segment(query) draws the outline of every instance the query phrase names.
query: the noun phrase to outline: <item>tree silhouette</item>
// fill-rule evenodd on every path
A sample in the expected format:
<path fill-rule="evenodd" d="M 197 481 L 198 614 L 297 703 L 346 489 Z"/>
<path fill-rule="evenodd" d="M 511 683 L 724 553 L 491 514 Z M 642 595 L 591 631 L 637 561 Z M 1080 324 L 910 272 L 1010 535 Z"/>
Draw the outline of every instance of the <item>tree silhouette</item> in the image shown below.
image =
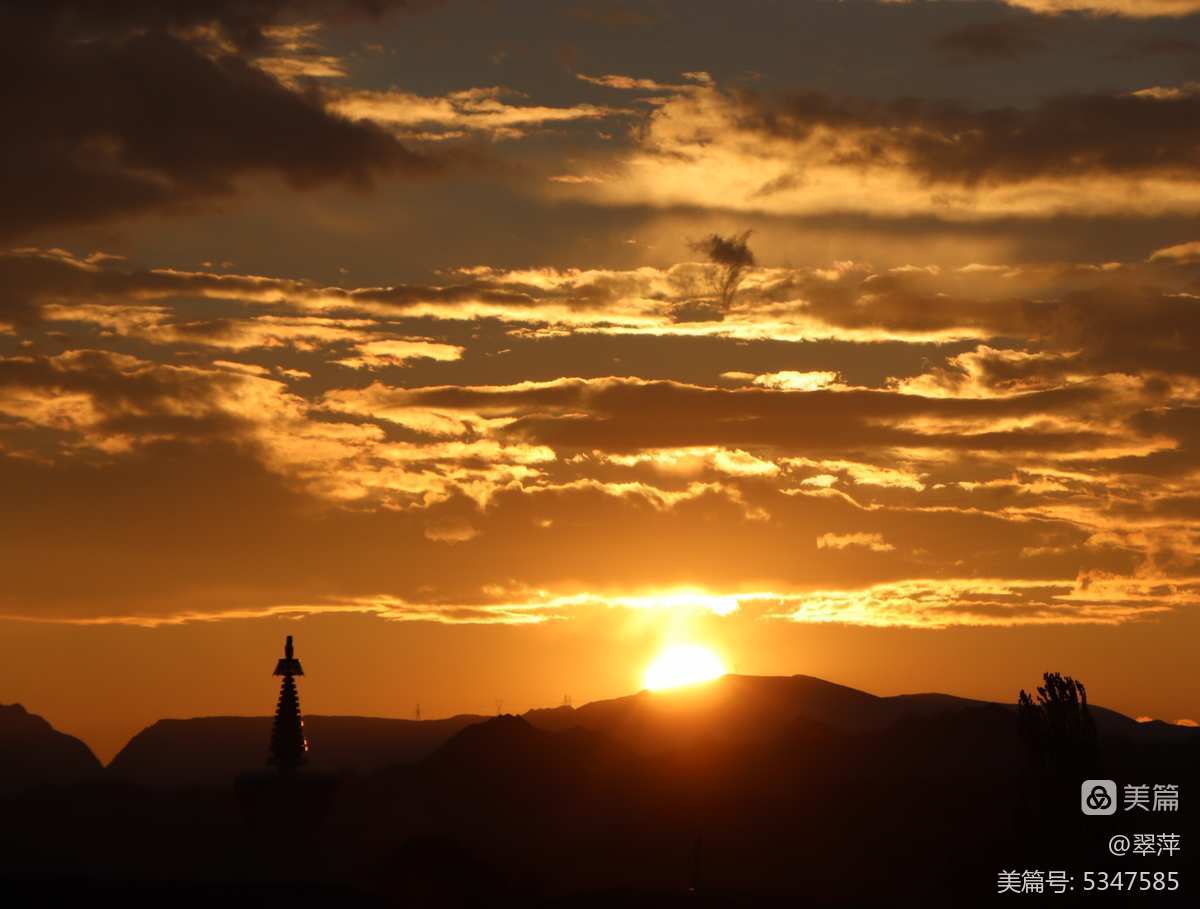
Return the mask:
<path fill-rule="evenodd" d="M 1036 689 L 1037 699 L 1022 689 L 1018 697 L 1018 720 L 1020 732 L 1037 764 L 1043 769 L 1059 774 L 1090 773 L 1098 762 L 1098 744 L 1096 728 L 1088 707 L 1086 689 L 1082 682 L 1061 673 L 1043 673 L 1044 684 Z"/>

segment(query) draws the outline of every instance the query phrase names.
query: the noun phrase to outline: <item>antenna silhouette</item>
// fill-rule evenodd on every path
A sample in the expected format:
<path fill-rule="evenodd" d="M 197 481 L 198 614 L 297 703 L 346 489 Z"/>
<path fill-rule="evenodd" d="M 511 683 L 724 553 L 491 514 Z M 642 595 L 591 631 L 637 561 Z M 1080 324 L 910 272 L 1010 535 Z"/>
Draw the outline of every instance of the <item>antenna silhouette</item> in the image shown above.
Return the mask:
<path fill-rule="evenodd" d="M 421 706 L 419 702 L 415 705 L 415 720 L 419 722 L 422 718 L 421 710 Z"/>
<path fill-rule="evenodd" d="M 495 703 L 496 707 L 496 713 L 498 716 L 502 714 L 503 704 L 504 703 L 502 699 L 496 699 Z"/>

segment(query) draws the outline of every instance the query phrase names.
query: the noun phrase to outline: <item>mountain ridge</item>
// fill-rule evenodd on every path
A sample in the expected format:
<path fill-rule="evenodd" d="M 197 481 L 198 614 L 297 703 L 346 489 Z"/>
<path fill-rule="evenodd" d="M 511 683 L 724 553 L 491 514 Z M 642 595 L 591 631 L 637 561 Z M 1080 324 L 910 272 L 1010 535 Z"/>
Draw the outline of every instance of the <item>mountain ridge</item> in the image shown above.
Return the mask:
<path fill-rule="evenodd" d="M 990 710 L 993 723 L 1000 722 L 997 710 L 1015 711 L 1015 705 L 934 692 L 881 696 L 808 675 L 764 676 L 729 674 L 711 682 L 654 692 L 646 690 L 580 705 L 529 709 L 519 716 L 533 729 L 551 732 L 578 729 L 598 733 L 641 754 L 674 747 L 764 744 L 786 734 L 816 735 L 814 728 L 858 736 L 879 733 L 893 726 L 929 719 L 941 735 L 942 725 L 958 722 L 964 731 L 973 728 L 969 719 L 945 720 L 948 715 Z M 160 719 L 136 733 L 102 770 L 104 778 L 155 787 L 213 786 L 264 763 L 272 718 L 265 716 L 218 716 Z M 306 715 L 305 732 L 312 745 L 310 769 L 345 774 L 369 774 L 390 766 L 424 761 L 466 729 L 495 718 L 473 713 L 425 721 L 360 715 Z M 1094 705 L 1091 709 L 1101 735 L 1151 743 L 1200 740 L 1200 730 L 1160 723 L 1141 723 L 1116 711 Z"/>
<path fill-rule="evenodd" d="M 0 705 L 0 796 L 45 784 L 53 785 L 78 782 L 99 778 L 103 772 L 103 766 L 87 744 L 80 739 L 58 731 L 42 716 L 29 712 L 20 704 Z"/>

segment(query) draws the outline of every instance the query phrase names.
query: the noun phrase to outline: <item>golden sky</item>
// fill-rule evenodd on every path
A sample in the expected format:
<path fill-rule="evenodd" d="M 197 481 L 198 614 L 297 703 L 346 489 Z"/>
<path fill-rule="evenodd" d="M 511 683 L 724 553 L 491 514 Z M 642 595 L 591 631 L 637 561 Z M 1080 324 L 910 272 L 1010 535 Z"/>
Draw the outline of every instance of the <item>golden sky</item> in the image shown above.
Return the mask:
<path fill-rule="evenodd" d="M 0 14 L 0 48 L 23 80 L 0 104 L 6 127 L 0 215 L 0 702 L 19 701 L 108 755 L 158 716 L 267 712 L 273 702 L 268 670 L 284 633 L 298 636 L 306 711 L 404 716 L 511 710 L 625 694 L 665 643 L 703 643 L 739 673 L 811 674 L 882 693 L 933 690 L 1008 700 L 1048 669 L 1084 678 L 1098 704 L 1171 721 L 1200 715 L 1193 650 L 1200 613 L 1200 3 L 1184 0 L 740 3 L 606 2 L 221 2 L 183 7 L 58 1 Z"/>

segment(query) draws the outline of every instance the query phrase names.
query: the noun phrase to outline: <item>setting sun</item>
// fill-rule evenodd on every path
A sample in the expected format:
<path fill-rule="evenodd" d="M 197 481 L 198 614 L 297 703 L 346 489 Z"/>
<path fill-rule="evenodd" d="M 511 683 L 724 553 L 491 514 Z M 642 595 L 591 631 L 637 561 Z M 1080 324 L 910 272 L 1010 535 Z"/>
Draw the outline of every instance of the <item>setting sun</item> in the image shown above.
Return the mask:
<path fill-rule="evenodd" d="M 712 680 L 725 674 L 726 669 L 721 659 L 712 651 L 699 645 L 674 645 L 661 652 L 647 668 L 643 680 L 644 687 L 651 690 L 658 690 Z"/>

